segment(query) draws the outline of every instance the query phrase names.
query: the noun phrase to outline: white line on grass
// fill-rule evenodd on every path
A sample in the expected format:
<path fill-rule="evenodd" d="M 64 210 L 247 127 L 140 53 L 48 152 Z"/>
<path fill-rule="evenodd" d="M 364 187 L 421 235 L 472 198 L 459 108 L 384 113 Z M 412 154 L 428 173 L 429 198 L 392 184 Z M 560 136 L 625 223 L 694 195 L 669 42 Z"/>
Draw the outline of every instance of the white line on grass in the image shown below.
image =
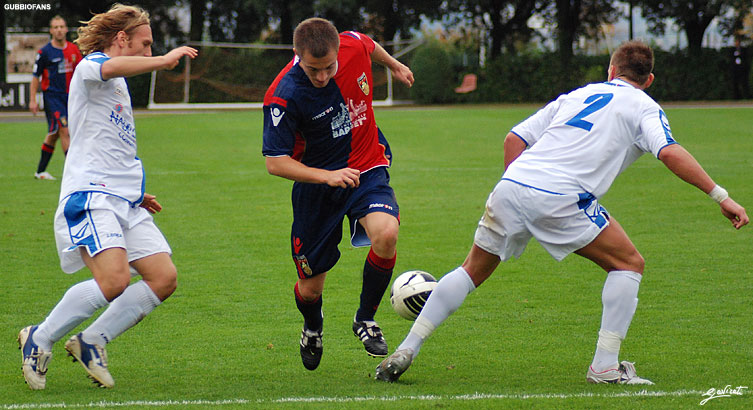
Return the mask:
<path fill-rule="evenodd" d="M 631 392 L 601 393 L 585 392 L 581 393 L 567 394 L 548 393 L 544 394 L 500 394 L 478 393 L 463 395 L 417 395 L 395 396 L 327 397 L 289 397 L 266 400 L 231 399 L 221 400 L 169 400 L 147 401 L 126 401 L 120 402 L 104 401 L 85 403 L 47 403 L 25 404 L 7 404 L 1 406 L 5 410 L 26 409 L 81 408 L 112 407 L 133 407 L 137 406 L 148 407 L 189 406 L 219 406 L 245 404 L 284 403 L 336 403 L 359 402 L 391 402 L 403 400 L 426 401 L 454 400 L 463 401 L 486 400 L 521 400 L 554 399 L 601 398 L 648 397 L 678 397 L 694 395 L 700 397 L 705 392 L 696 390 L 662 391 L 652 391 L 643 390 Z"/>

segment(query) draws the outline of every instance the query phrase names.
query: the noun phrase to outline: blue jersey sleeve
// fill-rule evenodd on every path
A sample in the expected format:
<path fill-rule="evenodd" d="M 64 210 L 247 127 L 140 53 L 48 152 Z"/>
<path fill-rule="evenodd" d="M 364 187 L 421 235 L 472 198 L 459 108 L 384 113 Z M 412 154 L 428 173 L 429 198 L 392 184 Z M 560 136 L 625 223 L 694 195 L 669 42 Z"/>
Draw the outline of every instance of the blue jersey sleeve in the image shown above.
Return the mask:
<path fill-rule="evenodd" d="M 43 74 L 44 69 L 46 68 L 48 64 L 47 59 L 45 55 L 41 49 L 36 55 L 36 57 L 33 69 L 33 75 L 36 77 L 41 78 Z"/>
<path fill-rule="evenodd" d="M 264 122 L 263 133 L 263 147 L 262 151 L 263 155 L 272 157 L 279 156 L 293 156 L 298 126 L 297 115 L 293 103 L 278 97 L 274 97 L 271 103 L 263 107 Z"/>

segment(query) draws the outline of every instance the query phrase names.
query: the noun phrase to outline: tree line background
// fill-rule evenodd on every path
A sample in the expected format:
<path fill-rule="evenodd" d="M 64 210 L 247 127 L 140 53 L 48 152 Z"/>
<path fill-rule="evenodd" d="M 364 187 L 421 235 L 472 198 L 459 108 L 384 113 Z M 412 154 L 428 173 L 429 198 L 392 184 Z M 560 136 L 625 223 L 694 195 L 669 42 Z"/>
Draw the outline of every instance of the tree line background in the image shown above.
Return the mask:
<path fill-rule="evenodd" d="M 657 82 L 648 91 L 658 99 L 671 100 L 732 98 L 730 49 L 715 50 L 702 48 L 704 35 L 714 19 L 723 37 L 741 36 L 745 19 L 753 9 L 753 0 L 637 0 L 627 1 L 605 0 L 315 0 L 142 0 L 135 3 L 150 11 L 155 42 L 154 53 L 160 54 L 178 45 L 191 41 L 291 44 L 294 27 L 306 17 L 317 16 L 329 19 L 341 30 L 359 30 L 382 43 L 415 37 L 429 21 L 457 34 L 452 38 L 423 33 L 428 42 L 416 51 L 409 63 L 417 78 L 411 97 L 423 103 L 545 101 L 576 86 L 605 79 L 609 52 L 585 54 L 579 46 L 581 39 L 597 39 L 603 35 L 603 26 L 629 18 L 633 10 L 639 10 L 651 34 L 662 35 L 670 23 L 681 29 L 687 41 L 686 49 L 665 51 L 655 49 Z M 51 4 L 51 12 L 23 12 L 0 10 L 0 31 L 46 32 L 51 15 L 62 14 L 72 29 L 96 13 L 106 11 L 114 1 L 76 0 L 54 1 L 36 0 L 31 2 Z M 470 94 L 457 95 L 452 91 L 467 72 L 479 75 L 478 89 Z M 144 105 L 148 79 L 141 77 L 130 82 L 136 105 Z M 543 30 L 530 27 L 532 17 L 542 22 Z M 749 46 L 750 35 L 742 35 L 743 45 Z M 0 4 L 26 2 L 30 1 L 0 0 Z"/>

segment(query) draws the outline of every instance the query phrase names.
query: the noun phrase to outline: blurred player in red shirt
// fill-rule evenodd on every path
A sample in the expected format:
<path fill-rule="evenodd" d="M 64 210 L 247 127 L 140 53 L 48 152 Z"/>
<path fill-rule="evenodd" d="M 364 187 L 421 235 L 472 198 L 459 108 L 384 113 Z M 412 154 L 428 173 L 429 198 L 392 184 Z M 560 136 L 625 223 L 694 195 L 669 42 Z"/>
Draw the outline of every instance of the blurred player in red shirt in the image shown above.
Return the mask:
<path fill-rule="evenodd" d="M 68 29 L 66 22 L 61 16 L 57 15 L 50 20 L 50 33 L 52 37 L 50 42 L 38 51 L 35 63 L 33 76 L 30 87 L 30 97 L 29 108 L 32 113 L 36 114 L 38 110 L 36 95 L 40 88 L 43 93 L 44 107 L 48 124 L 48 132 L 43 142 L 40 160 L 34 178 L 52 180 L 57 179 L 45 171 L 55 148 L 56 141 L 60 138 L 63 151 L 67 153 L 69 141 L 67 114 L 67 105 L 69 86 L 75 67 L 82 60 L 82 55 L 76 45 L 66 40 Z"/>

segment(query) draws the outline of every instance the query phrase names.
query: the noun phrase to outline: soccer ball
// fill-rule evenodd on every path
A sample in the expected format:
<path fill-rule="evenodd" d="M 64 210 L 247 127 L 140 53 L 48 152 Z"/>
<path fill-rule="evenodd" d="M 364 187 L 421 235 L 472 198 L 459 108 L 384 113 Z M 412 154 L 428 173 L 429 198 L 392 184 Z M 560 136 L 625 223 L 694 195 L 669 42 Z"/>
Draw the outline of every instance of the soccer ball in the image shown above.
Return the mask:
<path fill-rule="evenodd" d="M 418 270 L 403 272 L 397 277 L 393 283 L 390 294 L 390 300 L 393 307 L 397 314 L 406 319 L 414 321 L 422 309 L 432 291 L 437 285 L 436 279 L 430 274 L 426 272 Z"/>

